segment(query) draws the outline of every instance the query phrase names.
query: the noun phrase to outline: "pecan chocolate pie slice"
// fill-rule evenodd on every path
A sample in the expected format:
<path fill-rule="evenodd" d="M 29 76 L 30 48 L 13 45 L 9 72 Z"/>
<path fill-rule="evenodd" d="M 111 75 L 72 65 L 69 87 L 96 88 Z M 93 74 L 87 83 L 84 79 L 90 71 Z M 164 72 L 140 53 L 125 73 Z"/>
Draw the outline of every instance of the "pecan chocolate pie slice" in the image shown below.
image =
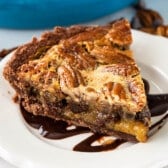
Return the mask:
<path fill-rule="evenodd" d="M 144 86 L 139 70 L 136 64 L 129 47 L 132 42 L 131 32 L 129 22 L 123 18 L 105 26 L 73 26 L 68 28 L 58 27 L 53 30 L 55 31 L 44 33 L 39 41 L 35 37 L 31 42 L 20 47 L 16 50 L 13 56 L 4 69 L 4 76 L 15 89 L 20 98 L 22 104 L 27 111 L 36 115 L 40 115 L 50 117 L 59 120 L 63 120 L 71 124 L 88 127 L 94 132 L 118 136 L 132 141 L 135 140 L 142 142 L 146 142 L 150 118 L 150 114 L 148 109 Z"/>

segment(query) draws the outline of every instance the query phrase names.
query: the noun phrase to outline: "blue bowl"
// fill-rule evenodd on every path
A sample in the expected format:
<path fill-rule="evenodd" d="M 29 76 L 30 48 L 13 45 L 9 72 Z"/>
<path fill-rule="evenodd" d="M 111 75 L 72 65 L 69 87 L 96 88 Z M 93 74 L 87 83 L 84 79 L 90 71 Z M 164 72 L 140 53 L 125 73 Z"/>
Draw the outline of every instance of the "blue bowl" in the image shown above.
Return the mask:
<path fill-rule="evenodd" d="M 7 0 L 0 0 L 0 27 L 3 28 L 29 29 L 49 28 L 56 25 L 65 26 L 73 24 L 79 24 L 77 23 L 87 22 L 103 16 L 107 15 L 132 4 L 138 0 Z"/>

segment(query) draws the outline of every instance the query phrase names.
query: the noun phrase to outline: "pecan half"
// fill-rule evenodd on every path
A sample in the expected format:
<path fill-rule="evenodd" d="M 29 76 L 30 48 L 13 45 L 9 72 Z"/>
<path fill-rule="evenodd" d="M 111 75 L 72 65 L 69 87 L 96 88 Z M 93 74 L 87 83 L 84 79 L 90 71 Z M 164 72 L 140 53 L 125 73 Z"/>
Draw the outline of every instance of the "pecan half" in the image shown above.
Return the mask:
<path fill-rule="evenodd" d="M 125 76 L 131 76 L 129 75 L 133 76 L 137 75 L 139 72 L 138 68 L 134 65 L 132 64 L 111 64 L 113 65 L 105 66 L 102 70 L 102 72 L 109 72 L 113 74 L 114 75 L 119 75 L 127 77 Z"/>
<path fill-rule="evenodd" d="M 104 85 L 103 91 L 106 97 L 107 95 L 108 97 L 111 96 L 109 97 L 118 96 L 119 98 L 120 99 L 126 99 L 126 93 L 123 87 L 120 83 L 110 82 L 109 82 L 105 84 Z"/>
<path fill-rule="evenodd" d="M 168 25 L 161 25 L 163 26 L 158 26 L 156 30 L 156 34 L 159 35 L 163 36 L 168 37 Z"/>
<path fill-rule="evenodd" d="M 57 70 L 60 81 L 60 86 L 62 87 L 66 87 L 71 88 L 79 86 L 80 84 L 84 84 L 83 78 L 82 77 L 79 71 L 76 70 L 71 67 L 72 66 L 67 65 L 63 65 L 57 68 L 59 69 Z"/>

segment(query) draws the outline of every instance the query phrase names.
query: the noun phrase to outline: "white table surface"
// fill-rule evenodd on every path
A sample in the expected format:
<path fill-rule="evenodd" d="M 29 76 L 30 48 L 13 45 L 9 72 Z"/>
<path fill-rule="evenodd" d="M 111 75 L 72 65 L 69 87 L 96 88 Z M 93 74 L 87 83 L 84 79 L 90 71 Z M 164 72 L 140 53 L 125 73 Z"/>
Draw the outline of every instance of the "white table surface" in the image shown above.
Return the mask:
<path fill-rule="evenodd" d="M 1 29 L 0 27 L 0 50 L 4 48 L 9 48 L 17 46 L 22 44 L 26 42 L 31 40 L 33 36 L 39 37 L 38 36 L 45 30 L 21 30 L 5 29 Z M 104 24 L 108 22 L 118 18 L 125 17 L 129 19 L 130 20 L 134 14 L 135 11 L 131 8 L 126 8 L 116 13 L 99 19 L 88 23 L 86 24 Z M 168 25 L 168 0 L 146 0 L 146 3 L 147 7 L 154 9 L 155 9 L 163 16 L 165 23 L 167 23 Z M 6 161 L 4 161 L 1 157 L 0 160 L 0 168 L 17 168 L 13 166 Z M 168 168 L 168 166 L 166 167 Z M 165 166 L 164 168 L 166 168 Z"/>

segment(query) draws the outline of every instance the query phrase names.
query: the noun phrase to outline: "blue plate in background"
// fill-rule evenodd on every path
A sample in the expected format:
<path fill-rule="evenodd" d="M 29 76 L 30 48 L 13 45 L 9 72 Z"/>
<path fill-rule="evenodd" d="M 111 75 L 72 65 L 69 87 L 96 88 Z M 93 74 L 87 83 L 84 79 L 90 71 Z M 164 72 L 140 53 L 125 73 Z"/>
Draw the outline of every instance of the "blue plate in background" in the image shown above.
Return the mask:
<path fill-rule="evenodd" d="M 138 0 L 7 0 L 0 0 L 0 28 L 7 28 L 28 29 L 49 28 L 58 25 L 65 26 L 73 24 L 79 24 L 77 23 L 87 22 L 103 16 L 107 15 L 132 4 Z"/>

